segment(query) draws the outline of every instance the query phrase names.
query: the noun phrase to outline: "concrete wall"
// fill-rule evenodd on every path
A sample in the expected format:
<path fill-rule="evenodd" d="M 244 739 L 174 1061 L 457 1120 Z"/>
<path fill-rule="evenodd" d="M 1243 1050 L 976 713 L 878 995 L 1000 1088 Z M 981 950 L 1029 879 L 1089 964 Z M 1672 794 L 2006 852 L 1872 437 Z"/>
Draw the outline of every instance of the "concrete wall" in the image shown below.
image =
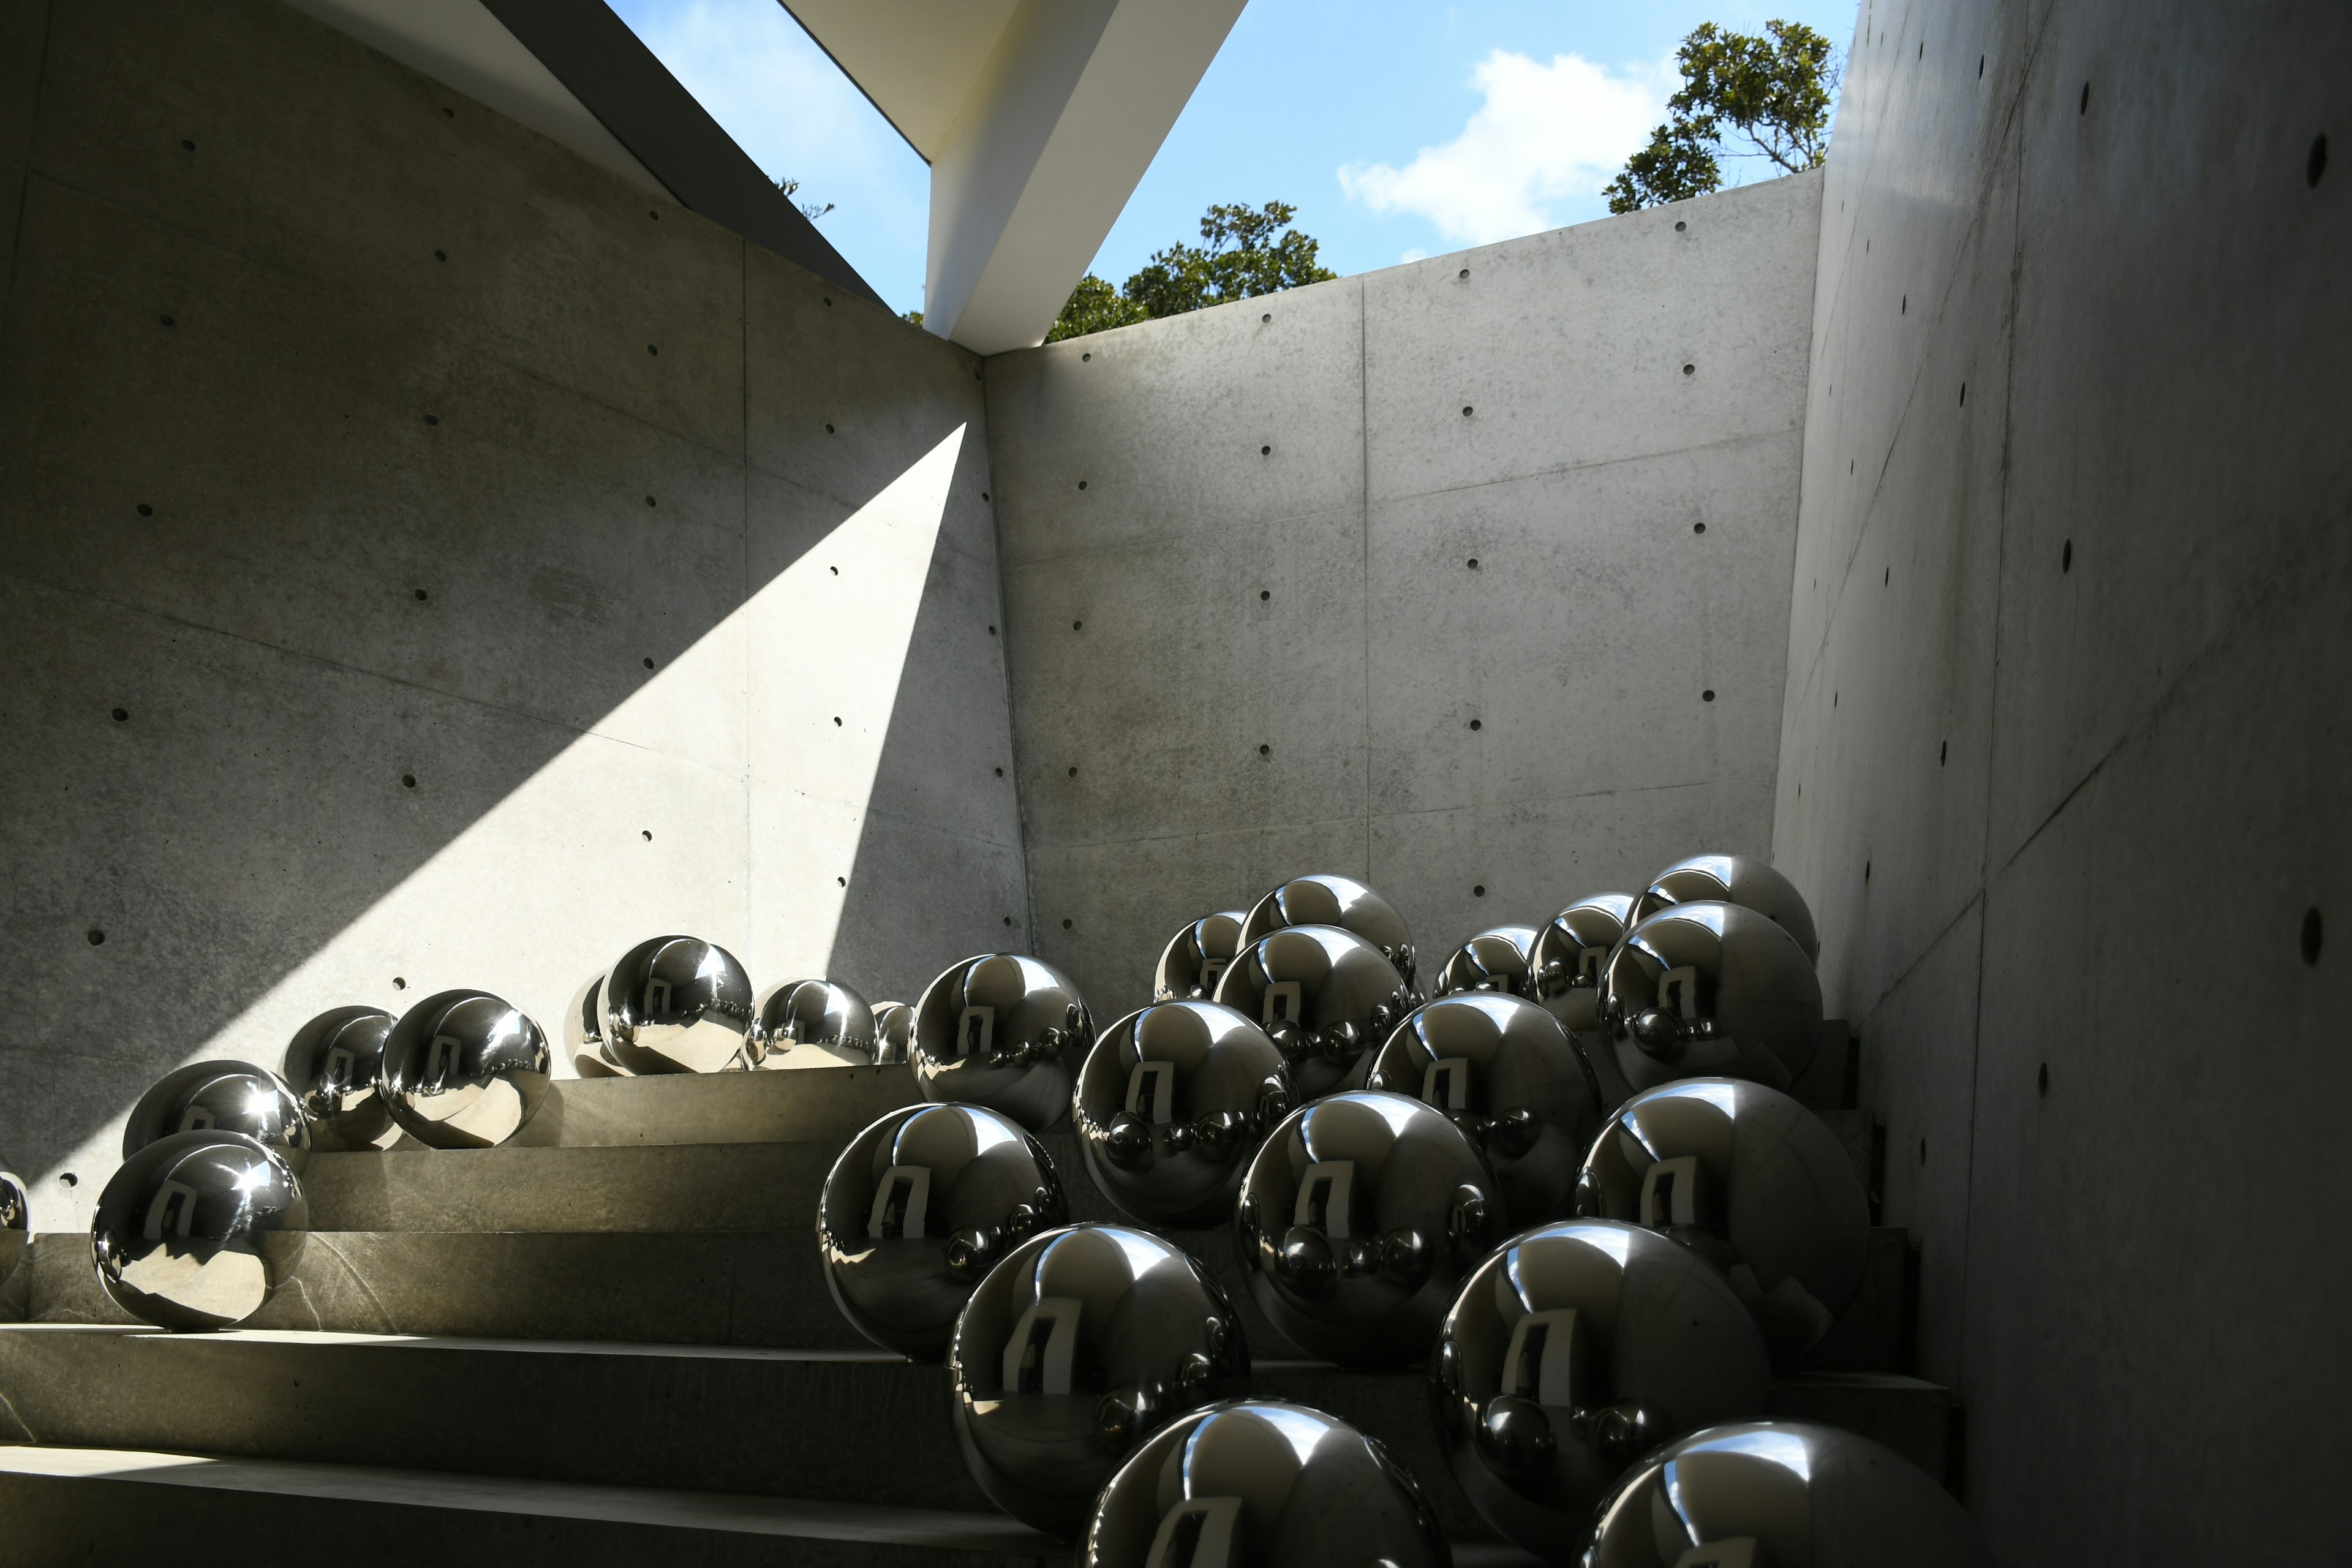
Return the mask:
<path fill-rule="evenodd" d="M 877 997 L 907 994 L 958 955 L 1024 935 L 1024 888 L 1009 744 L 978 362 L 272 0 L 0 2 L 0 163 L 10 276 L 0 338 L 0 1157 L 33 1181 L 39 1229 L 84 1225 L 130 1102 L 168 1065 L 210 1055 L 275 1061 L 293 1026 L 330 1004 L 402 1005 L 450 984 L 496 989 L 555 1029 L 575 985 L 643 936 L 684 929 L 733 947 L 759 982 L 828 970 Z"/>
<path fill-rule="evenodd" d="M 1820 916 L 1826 994 L 1863 1032 L 1865 1094 L 1888 1126 L 1887 1213 L 1923 1240 L 1922 1372 L 1955 1385 L 1967 1407 L 1967 1494 L 2007 1563 L 2283 1562 L 2341 1554 L 2346 1510 L 2330 1437 L 2352 1393 L 2340 1318 L 2352 1185 L 2341 1121 L 2352 1078 L 2342 1026 L 2352 740 L 2352 445 L 2346 441 L 2341 366 L 2352 340 L 2352 109 L 2340 63 L 2352 52 L 2352 10 L 2323 3 L 2148 6 L 2102 0 L 1874 4 L 1863 10 L 1827 174 L 1774 849 Z M 2314 139 L 2326 133 L 2336 161 L 2314 184 Z"/>
<path fill-rule="evenodd" d="M 1200 913 L 1245 904 L 1283 877 L 1323 869 L 1365 878 L 1399 906 L 1432 963 L 1476 929 L 1532 920 L 1701 849 L 1769 850 L 1821 179 L 1810 175 L 989 360 L 987 378 L 1020 773 L 1038 953 L 1067 966 L 1105 1016 L 1142 1003 L 1165 939 Z"/>

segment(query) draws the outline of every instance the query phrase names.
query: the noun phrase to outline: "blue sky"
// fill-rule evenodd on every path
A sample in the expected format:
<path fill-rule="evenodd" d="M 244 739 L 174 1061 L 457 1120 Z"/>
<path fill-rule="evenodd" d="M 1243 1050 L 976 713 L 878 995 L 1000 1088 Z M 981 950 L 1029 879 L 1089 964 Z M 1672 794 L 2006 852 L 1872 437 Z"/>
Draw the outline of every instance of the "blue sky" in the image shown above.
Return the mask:
<path fill-rule="evenodd" d="M 1769 16 L 1807 22 L 1845 50 L 1858 9 L 1851 0 L 1780 4 L 1505 0 L 1444 5 L 1391 0 L 1252 0 L 1097 255 L 1093 270 L 1118 283 L 1171 240 L 1196 240 L 1199 216 L 1211 202 L 1291 201 L 1300 227 L 1321 241 L 1323 262 L 1343 275 L 1605 216 L 1599 189 L 1663 117 L 1675 43 L 1702 20 L 1752 32 Z M 613 6 L 766 171 L 803 181 L 802 199 L 835 204 L 819 224 L 836 247 L 897 309 L 917 309 L 921 300 L 928 219 L 928 168 L 773 0 L 612 0 Z M 1767 178 L 1769 167 L 1738 161 L 1726 165 L 1732 179 Z"/>

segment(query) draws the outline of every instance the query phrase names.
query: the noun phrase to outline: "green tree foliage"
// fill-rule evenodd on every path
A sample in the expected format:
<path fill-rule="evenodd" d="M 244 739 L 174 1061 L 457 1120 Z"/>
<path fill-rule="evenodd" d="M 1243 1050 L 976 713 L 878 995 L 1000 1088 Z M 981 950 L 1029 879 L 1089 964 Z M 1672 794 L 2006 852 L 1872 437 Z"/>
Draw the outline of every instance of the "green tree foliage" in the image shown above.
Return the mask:
<path fill-rule="evenodd" d="M 1179 243 L 1158 252 L 1119 289 L 1091 272 L 1079 281 L 1045 339 L 1053 342 L 1335 279 L 1337 274 L 1318 264 L 1318 242 L 1290 226 L 1297 208 L 1291 204 L 1271 201 L 1261 206 L 1213 205 L 1200 222 L 1201 247 Z"/>
<path fill-rule="evenodd" d="M 1676 52 L 1684 86 L 1667 100 L 1672 117 L 1604 190 L 1612 213 L 1626 213 L 1711 192 L 1722 185 L 1721 157 L 1762 156 L 1785 174 L 1818 167 L 1826 154 L 1837 70 L 1829 39 L 1803 24 L 1771 20 L 1763 36 L 1743 35 L 1704 23 L 1685 38 Z M 1727 127 L 1746 143 L 1742 150 L 1727 151 Z"/>
<path fill-rule="evenodd" d="M 794 201 L 801 212 L 813 223 L 835 209 L 835 204 L 828 202 L 822 205 Z M 777 190 L 788 199 L 794 198 L 802 182 L 793 179 L 783 179 L 777 182 Z"/>

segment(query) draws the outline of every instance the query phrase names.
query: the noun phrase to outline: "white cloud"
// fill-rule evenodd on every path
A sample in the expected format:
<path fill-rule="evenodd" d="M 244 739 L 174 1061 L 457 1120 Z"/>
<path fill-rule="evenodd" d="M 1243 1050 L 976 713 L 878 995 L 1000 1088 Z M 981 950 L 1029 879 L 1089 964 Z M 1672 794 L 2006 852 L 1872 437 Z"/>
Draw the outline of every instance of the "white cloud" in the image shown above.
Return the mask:
<path fill-rule="evenodd" d="M 1497 48 L 1475 68 L 1470 82 L 1485 98 L 1456 139 L 1424 149 L 1401 169 L 1385 163 L 1349 163 L 1337 171 L 1345 195 L 1381 214 L 1406 214 L 1427 219 L 1447 240 L 1482 245 L 1556 226 L 1555 206 L 1571 202 L 1590 211 L 1599 191 L 1665 118 L 1664 97 L 1677 79 L 1671 62 L 1617 73 L 1574 54 L 1558 54 L 1548 63 Z"/>
<path fill-rule="evenodd" d="M 1430 253 L 1425 249 L 1419 247 L 1411 247 L 1402 252 L 1400 258 L 1400 264 L 1408 264 L 1426 258 Z"/>

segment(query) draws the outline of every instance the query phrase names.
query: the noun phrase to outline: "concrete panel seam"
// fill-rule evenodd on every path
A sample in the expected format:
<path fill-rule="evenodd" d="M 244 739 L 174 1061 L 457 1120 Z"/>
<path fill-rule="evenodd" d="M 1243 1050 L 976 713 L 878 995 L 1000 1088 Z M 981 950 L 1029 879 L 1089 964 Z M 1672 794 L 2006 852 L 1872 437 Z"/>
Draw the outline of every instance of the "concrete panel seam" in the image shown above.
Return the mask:
<path fill-rule="evenodd" d="M 1318 520 L 1360 521 L 1361 507 L 1351 506 L 1266 515 L 1204 524 L 1200 527 L 1077 545 L 1071 548 L 1002 558 L 1003 566 L 1007 570 L 1129 553 L 1139 550 L 1164 548 L 1179 542 L 1213 540 L 1224 535 L 1256 532 Z"/>
<path fill-rule="evenodd" d="M 7 218 L 13 231 L 7 277 L 0 281 L 0 354 L 4 355 L 8 345 L 5 328 L 13 316 L 15 272 L 22 268 L 24 222 L 33 174 L 32 153 L 39 143 L 38 130 L 41 91 L 46 78 L 47 56 L 51 28 L 47 23 L 54 5 L 44 4 L 41 58 L 35 69 L 35 100 L 29 121 L 34 129 L 26 148 L 17 195 L 16 210 Z"/>

